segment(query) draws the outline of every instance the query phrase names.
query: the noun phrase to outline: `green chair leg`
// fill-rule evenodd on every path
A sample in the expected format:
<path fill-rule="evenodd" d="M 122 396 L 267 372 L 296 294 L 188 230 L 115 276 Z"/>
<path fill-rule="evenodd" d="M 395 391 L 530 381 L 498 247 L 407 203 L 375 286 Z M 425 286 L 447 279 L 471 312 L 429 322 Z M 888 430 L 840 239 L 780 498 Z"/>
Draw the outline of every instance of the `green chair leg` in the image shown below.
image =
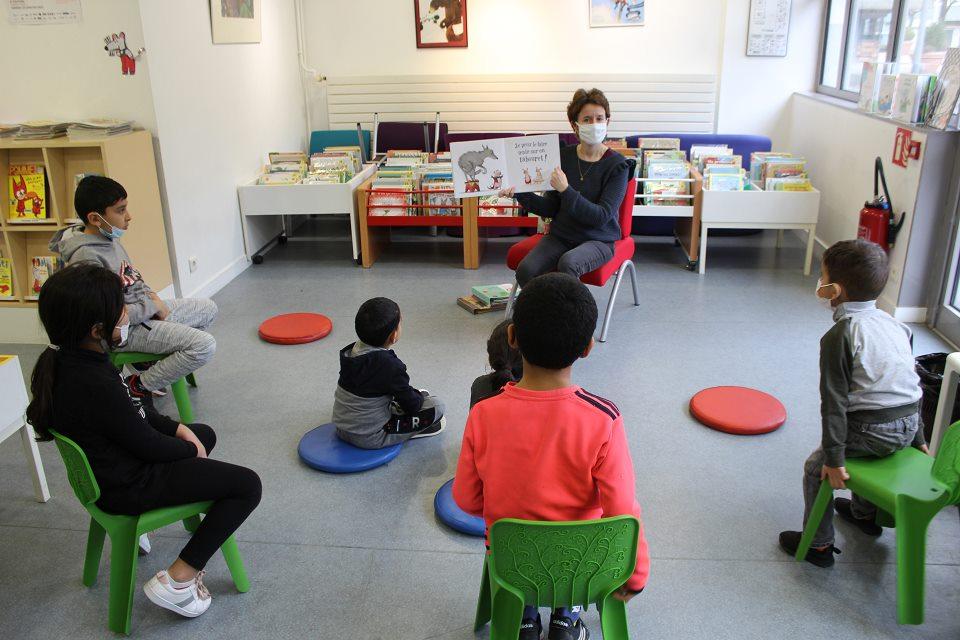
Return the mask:
<path fill-rule="evenodd" d="M 194 422 L 192 408 L 187 389 L 187 385 L 185 380 L 181 378 L 171 384 L 171 388 L 178 411 L 181 423 L 186 424 L 190 424 Z"/>
<path fill-rule="evenodd" d="M 822 482 L 821 486 L 811 510 L 795 555 L 795 559 L 799 562 L 804 560 L 809 549 L 816 531 L 825 513 L 833 492 L 828 480 Z"/>
<path fill-rule="evenodd" d="M 93 517 L 90 522 L 83 573 L 83 584 L 88 587 L 92 586 L 96 583 L 104 542 L 106 531 Z"/>
<path fill-rule="evenodd" d="M 481 585 L 478 597 L 477 608 L 475 617 L 474 632 L 478 631 L 490 621 L 491 617 L 491 588 L 486 557 L 484 560 Z"/>
<path fill-rule="evenodd" d="M 221 547 L 221 550 L 238 592 L 243 593 L 249 591 L 250 585 L 248 576 L 235 538 L 232 534 L 224 543 Z"/>
<path fill-rule="evenodd" d="M 605 640 L 629 640 L 629 632 L 627 622 L 625 603 L 609 595 L 599 604 L 602 635 Z"/>
<path fill-rule="evenodd" d="M 499 588 L 493 596 L 491 625 L 490 629 L 489 640 L 514 640 L 518 637 L 523 613 L 524 601 L 505 588 Z"/>
<path fill-rule="evenodd" d="M 927 529 L 933 514 L 928 514 L 924 508 L 900 497 L 897 504 L 896 518 L 898 525 L 896 532 L 897 576 L 897 603 L 898 623 L 903 624 L 923 624 L 924 618 L 925 566 Z"/>
<path fill-rule="evenodd" d="M 109 596 L 108 626 L 114 632 L 126 634 L 130 633 L 133 598 L 136 576 L 136 561 L 138 553 L 138 545 L 136 531 L 136 520 L 131 519 L 111 531 L 111 558 Z"/>
<path fill-rule="evenodd" d="M 191 534 L 195 532 L 201 523 L 201 519 L 198 514 L 185 519 L 183 522 L 185 529 Z"/>
<path fill-rule="evenodd" d="M 187 384 L 193 388 L 197 388 L 197 384 L 194 373 L 188 373 L 185 377 Z"/>

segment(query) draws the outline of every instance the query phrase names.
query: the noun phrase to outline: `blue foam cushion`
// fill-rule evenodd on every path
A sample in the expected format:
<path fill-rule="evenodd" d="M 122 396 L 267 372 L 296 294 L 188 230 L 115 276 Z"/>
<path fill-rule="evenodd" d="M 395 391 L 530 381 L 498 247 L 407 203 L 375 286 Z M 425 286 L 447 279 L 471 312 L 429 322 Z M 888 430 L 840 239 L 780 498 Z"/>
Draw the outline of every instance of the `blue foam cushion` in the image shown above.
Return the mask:
<path fill-rule="evenodd" d="M 444 484 L 436 494 L 434 502 L 435 512 L 440 521 L 451 528 L 464 534 L 481 537 L 485 536 L 485 522 L 483 518 L 466 514 L 456 503 L 452 495 L 453 478 Z"/>
<path fill-rule="evenodd" d="M 402 444 L 398 444 L 387 448 L 373 450 L 361 449 L 343 441 L 337 436 L 335 424 L 320 425 L 303 436 L 298 447 L 298 455 L 310 467 L 330 473 L 350 473 L 368 470 L 386 464 L 399 454 Z"/>

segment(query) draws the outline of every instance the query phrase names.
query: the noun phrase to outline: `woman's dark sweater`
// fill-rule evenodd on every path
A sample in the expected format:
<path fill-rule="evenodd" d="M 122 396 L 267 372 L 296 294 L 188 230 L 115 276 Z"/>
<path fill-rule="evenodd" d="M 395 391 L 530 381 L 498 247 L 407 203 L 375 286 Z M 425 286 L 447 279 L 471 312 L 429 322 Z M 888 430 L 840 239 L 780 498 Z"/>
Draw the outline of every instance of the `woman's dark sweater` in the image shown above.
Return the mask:
<path fill-rule="evenodd" d="M 576 144 L 560 149 L 561 168 L 568 180 L 568 187 L 563 193 L 548 191 L 542 196 L 531 193 L 516 193 L 516 198 L 522 206 L 541 217 L 552 218 L 549 233 L 571 245 L 575 245 L 592 240 L 611 243 L 621 238 L 618 214 L 626 190 L 628 163 L 625 157 L 610 149 L 595 163 L 589 163 L 578 159 Z M 581 170 L 584 176 L 581 180 Z"/>
<path fill-rule="evenodd" d="M 164 472 L 164 463 L 195 457 L 198 453 L 196 445 L 174 437 L 179 423 L 143 405 L 131 396 L 120 373 L 109 361 L 107 354 L 81 349 L 62 349 L 57 353 L 56 372 L 53 396 L 53 428 L 79 445 L 86 455 L 102 494 L 98 504 L 107 511 L 115 498 L 132 499 L 158 474 Z"/>

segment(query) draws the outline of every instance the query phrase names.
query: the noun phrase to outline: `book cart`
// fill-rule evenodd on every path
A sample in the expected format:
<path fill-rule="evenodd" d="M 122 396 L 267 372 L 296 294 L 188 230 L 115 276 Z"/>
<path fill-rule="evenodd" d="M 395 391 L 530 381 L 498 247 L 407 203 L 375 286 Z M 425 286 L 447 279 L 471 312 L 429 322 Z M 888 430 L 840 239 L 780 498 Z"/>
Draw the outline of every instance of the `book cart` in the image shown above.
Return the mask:
<path fill-rule="evenodd" d="M 238 187 L 238 194 L 246 255 L 255 265 L 263 262 L 265 252 L 276 242 L 284 243 L 288 240 L 284 216 L 301 215 L 349 215 L 353 258 L 359 259 L 358 216 L 357 198 L 359 187 L 367 182 L 376 172 L 376 164 L 367 164 L 347 183 L 327 184 L 260 185 L 257 178 Z M 277 221 L 278 215 L 281 221 L 279 235 Z"/>
<path fill-rule="evenodd" d="M 691 166 L 689 179 L 672 180 L 678 182 L 687 182 L 690 186 L 688 195 L 678 195 L 646 194 L 643 186 L 648 182 L 662 182 L 664 179 L 653 179 L 637 178 L 638 187 L 633 213 L 634 217 L 675 217 L 674 237 L 676 242 L 683 250 L 687 259 L 686 269 L 695 270 L 699 259 L 700 223 L 695 203 L 702 190 L 703 179 L 697 170 Z M 667 198 L 685 200 L 688 204 L 678 205 L 651 204 L 650 199 Z"/>
<path fill-rule="evenodd" d="M 171 286 L 173 280 L 164 225 L 151 133 L 143 130 L 104 138 L 72 142 L 65 137 L 24 141 L 0 140 L 0 168 L 3 172 L 3 193 L 0 199 L 0 254 L 11 261 L 13 286 L 12 296 L 0 297 L 0 327 L 13 325 L 16 319 L 6 317 L 3 310 L 11 308 L 35 308 L 37 297 L 32 275 L 32 257 L 55 255 L 47 246 L 56 231 L 79 222 L 74 211 L 73 200 L 78 174 L 96 174 L 109 176 L 122 184 L 128 192 L 133 220 L 122 241 L 145 280 L 158 292 Z M 22 222 L 11 220 L 10 205 L 9 165 L 42 164 L 45 172 L 47 218 L 40 221 Z M 8 334 L 0 329 L 0 342 Z"/>

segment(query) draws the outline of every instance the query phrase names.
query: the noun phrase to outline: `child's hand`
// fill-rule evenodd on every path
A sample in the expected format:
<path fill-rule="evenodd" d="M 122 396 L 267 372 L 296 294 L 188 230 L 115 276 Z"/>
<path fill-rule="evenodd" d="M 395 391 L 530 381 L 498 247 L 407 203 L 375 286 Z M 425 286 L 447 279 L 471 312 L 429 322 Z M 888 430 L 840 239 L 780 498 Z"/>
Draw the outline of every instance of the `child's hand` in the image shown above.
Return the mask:
<path fill-rule="evenodd" d="M 179 424 L 175 436 L 180 439 L 194 444 L 197 449 L 197 458 L 207 458 L 207 453 L 204 446 L 192 431 L 185 425 Z"/>
<path fill-rule="evenodd" d="M 831 467 L 824 465 L 821 472 L 821 480 L 825 479 L 829 479 L 830 484 L 833 489 L 846 489 L 845 480 L 849 480 L 850 476 L 846 471 L 845 467 Z"/>
<path fill-rule="evenodd" d="M 633 591 L 629 589 L 624 586 L 620 588 L 612 594 L 614 598 L 623 602 L 628 602 L 637 595 L 642 592 L 642 588 L 640 591 Z"/>

